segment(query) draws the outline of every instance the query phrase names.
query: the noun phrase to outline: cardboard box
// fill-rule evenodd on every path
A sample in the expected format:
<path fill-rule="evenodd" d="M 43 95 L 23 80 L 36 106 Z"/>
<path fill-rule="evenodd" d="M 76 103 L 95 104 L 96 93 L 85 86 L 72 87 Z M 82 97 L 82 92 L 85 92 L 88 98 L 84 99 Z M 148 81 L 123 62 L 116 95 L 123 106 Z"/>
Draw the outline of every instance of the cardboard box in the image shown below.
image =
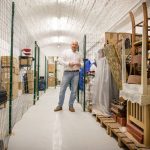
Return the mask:
<path fill-rule="evenodd" d="M 34 93 L 34 89 L 29 89 L 28 92 L 29 90 L 29 94 L 33 94 Z"/>
<path fill-rule="evenodd" d="M 1 56 L 1 66 L 4 67 L 10 67 L 10 56 Z M 18 58 L 13 57 L 13 67 L 14 67 L 18 64 L 17 59 Z"/>
<path fill-rule="evenodd" d="M 34 74 L 32 73 L 27 73 L 27 78 L 28 82 L 33 81 L 34 81 Z"/>
<path fill-rule="evenodd" d="M 20 60 L 20 65 L 23 66 L 28 66 L 32 65 L 32 58 L 30 57 L 21 57 Z"/>
<path fill-rule="evenodd" d="M 10 73 L 10 67 L 4 67 L 6 68 L 1 68 L 1 72 L 4 73 Z M 15 67 L 13 67 L 12 70 L 13 73 L 15 73 Z"/>
<path fill-rule="evenodd" d="M 55 86 L 55 77 L 49 77 L 48 80 L 48 86 L 51 87 Z"/>
<path fill-rule="evenodd" d="M 28 63 L 28 59 L 20 59 L 20 65 L 27 65 Z"/>
<path fill-rule="evenodd" d="M 55 73 L 55 64 L 49 64 L 48 67 L 48 71 L 51 72 Z"/>
<path fill-rule="evenodd" d="M 12 93 L 13 99 L 14 99 L 18 97 L 18 82 L 14 82 L 12 88 Z M 2 82 L 1 84 L 1 88 L 6 90 L 7 91 L 7 95 L 9 98 L 10 84 L 9 82 L 5 83 Z"/>
<path fill-rule="evenodd" d="M 1 82 L 9 82 L 10 80 L 10 73 L 8 73 L 2 72 L 1 75 Z M 13 76 L 13 83 L 16 82 L 18 82 L 19 78 L 19 76 L 14 73 L 12 74 Z"/>
<path fill-rule="evenodd" d="M 6 68 L 2 68 L 1 71 L 3 73 L 10 73 L 10 67 L 4 67 Z M 17 75 L 19 75 L 19 68 L 15 67 L 13 67 L 12 70 L 13 73 Z"/>
<path fill-rule="evenodd" d="M 28 89 L 34 89 L 34 82 L 33 81 L 29 81 L 28 84 Z"/>
<path fill-rule="evenodd" d="M 27 74 L 34 74 L 34 70 L 27 70 Z"/>
<path fill-rule="evenodd" d="M 18 82 L 18 88 L 19 90 L 23 90 L 23 83 L 22 82 Z"/>
<path fill-rule="evenodd" d="M 2 88 L 7 90 L 8 92 L 10 88 L 10 82 L 5 83 L 7 82 L 2 82 L 1 85 Z M 18 90 L 18 82 L 14 82 L 12 85 L 13 91 Z"/>

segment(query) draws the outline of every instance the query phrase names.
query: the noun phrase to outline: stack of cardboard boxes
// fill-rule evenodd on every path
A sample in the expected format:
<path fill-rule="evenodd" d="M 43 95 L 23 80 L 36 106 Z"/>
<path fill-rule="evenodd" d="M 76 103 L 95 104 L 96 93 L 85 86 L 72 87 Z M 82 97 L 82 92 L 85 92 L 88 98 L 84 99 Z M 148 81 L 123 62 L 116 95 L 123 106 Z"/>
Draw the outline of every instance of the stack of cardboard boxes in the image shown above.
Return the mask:
<path fill-rule="evenodd" d="M 25 56 L 21 56 L 19 57 L 20 67 L 27 67 L 32 65 L 32 59 L 34 58 L 31 57 Z"/>
<path fill-rule="evenodd" d="M 50 87 L 54 87 L 55 85 L 55 64 L 49 64 L 48 67 L 48 72 L 51 74 L 48 79 L 48 86 Z"/>
<path fill-rule="evenodd" d="M 8 97 L 9 97 L 10 85 L 10 56 L 2 56 L 1 59 L 1 88 L 6 90 L 7 92 Z M 12 77 L 13 75 L 12 82 L 12 98 L 15 99 L 18 97 L 18 89 L 19 73 L 19 64 L 16 58 L 13 58 L 13 64 L 12 73 L 13 71 Z"/>
<path fill-rule="evenodd" d="M 33 94 L 34 90 L 34 74 L 33 70 L 27 70 L 27 82 L 28 92 L 29 94 Z"/>

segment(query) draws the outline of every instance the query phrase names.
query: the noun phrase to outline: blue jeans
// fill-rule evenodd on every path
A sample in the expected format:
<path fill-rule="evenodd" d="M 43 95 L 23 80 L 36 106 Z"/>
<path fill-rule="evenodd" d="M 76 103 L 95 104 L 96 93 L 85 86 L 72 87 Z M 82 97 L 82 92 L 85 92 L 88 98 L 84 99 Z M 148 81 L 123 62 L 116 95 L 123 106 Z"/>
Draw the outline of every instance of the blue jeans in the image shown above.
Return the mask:
<path fill-rule="evenodd" d="M 67 88 L 70 83 L 71 83 L 71 92 L 69 102 L 69 107 L 73 107 L 74 102 L 76 98 L 76 94 L 78 85 L 79 76 L 79 72 L 64 72 L 63 77 L 61 84 L 59 96 L 59 101 L 58 105 L 62 107 L 64 102 L 65 94 Z"/>

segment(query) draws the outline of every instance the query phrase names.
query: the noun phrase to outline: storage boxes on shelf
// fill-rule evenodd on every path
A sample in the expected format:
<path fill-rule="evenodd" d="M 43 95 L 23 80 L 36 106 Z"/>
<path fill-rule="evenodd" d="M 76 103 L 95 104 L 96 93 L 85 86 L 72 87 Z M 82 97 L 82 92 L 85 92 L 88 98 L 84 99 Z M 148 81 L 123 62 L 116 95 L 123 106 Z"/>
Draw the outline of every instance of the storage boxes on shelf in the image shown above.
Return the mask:
<path fill-rule="evenodd" d="M 19 81 L 18 84 L 18 89 L 22 91 L 23 91 L 23 82 Z"/>
<path fill-rule="evenodd" d="M 19 66 L 16 66 L 12 68 L 12 73 L 17 74 L 15 75 L 19 75 Z M 3 67 L 2 69 L 1 67 L 1 72 L 4 73 L 10 73 L 10 67 Z"/>
<path fill-rule="evenodd" d="M 33 57 L 24 56 L 20 56 L 19 59 L 20 64 L 19 62 L 20 66 L 21 67 L 31 67 L 33 59 Z"/>
<path fill-rule="evenodd" d="M 1 89 L 2 89 L 6 90 L 7 94 L 7 97 L 9 97 L 10 83 L 10 60 L 11 60 L 10 56 L 1 56 Z M 16 99 L 18 96 L 18 90 L 19 74 L 19 65 L 17 59 L 18 58 L 13 57 L 13 61 L 12 76 L 12 99 Z"/>
<path fill-rule="evenodd" d="M 54 63 L 50 63 L 52 64 L 48 64 L 48 70 L 49 74 L 48 81 L 48 85 L 49 87 L 53 87 L 56 86 L 56 76 L 55 78 L 56 72 L 55 73 L 56 69 L 55 67 L 56 67 Z"/>
<path fill-rule="evenodd" d="M 2 69 L 4 67 L 10 67 L 10 63 L 11 59 L 10 56 L 1 56 L 1 65 Z M 18 63 L 17 58 L 13 57 L 13 67 L 17 67 L 15 66 L 19 64 Z"/>
<path fill-rule="evenodd" d="M 27 70 L 27 80 L 30 81 L 34 81 L 34 74 L 33 70 Z"/>
<path fill-rule="evenodd" d="M 13 82 L 12 87 L 12 99 L 16 99 L 18 96 L 18 82 Z M 9 98 L 10 86 L 10 82 L 4 82 L 1 84 L 1 88 L 5 89 L 7 91 L 7 95 Z"/>
<path fill-rule="evenodd" d="M 51 73 L 55 73 L 55 64 L 48 64 L 48 72 Z"/>
<path fill-rule="evenodd" d="M 52 77 L 52 76 L 48 78 L 48 86 L 50 87 L 54 87 L 55 85 L 55 77 Z"/>

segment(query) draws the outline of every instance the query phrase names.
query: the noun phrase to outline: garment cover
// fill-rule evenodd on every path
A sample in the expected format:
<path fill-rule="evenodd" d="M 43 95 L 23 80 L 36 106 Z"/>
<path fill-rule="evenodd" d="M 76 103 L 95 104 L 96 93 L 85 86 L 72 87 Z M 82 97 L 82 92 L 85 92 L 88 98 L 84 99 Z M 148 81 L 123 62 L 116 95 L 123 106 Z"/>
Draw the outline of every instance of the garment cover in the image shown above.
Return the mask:
<path fill-rule="evenodd" d="M 97 62 L 97 67 L 95 77 L 95 82 L 93 98 L 93 109 L 99 110 L 103 115 L 110 115 L 110 101 L 112 97 L 111 82 L 111 74 L 108 63 L 107 62 L 106 57 L 104 57 L 100 58 Z"/>

